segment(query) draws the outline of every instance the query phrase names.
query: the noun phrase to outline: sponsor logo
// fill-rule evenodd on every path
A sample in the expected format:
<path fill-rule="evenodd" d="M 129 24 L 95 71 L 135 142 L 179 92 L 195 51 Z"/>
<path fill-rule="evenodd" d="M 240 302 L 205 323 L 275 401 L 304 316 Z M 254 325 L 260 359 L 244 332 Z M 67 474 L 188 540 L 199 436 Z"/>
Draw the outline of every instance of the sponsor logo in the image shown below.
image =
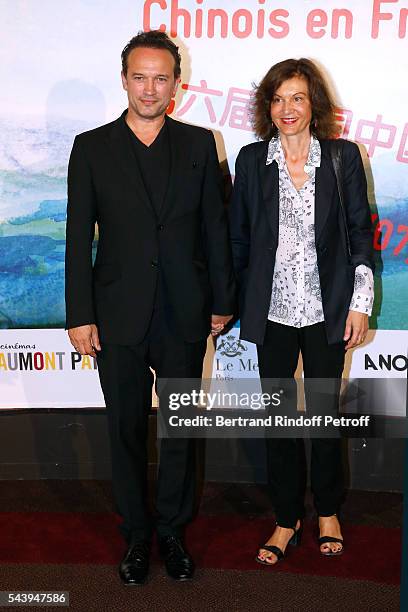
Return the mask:
<path fill-rule="evenodd" d="M 222 355 L 228 357 L 236 357 L 240 356 L 243 352 L 247 351 L 247 347 L 242 343 L 240 339 L 232 335 L 228 335 L 223 339 L 218 348 L 218 352 Z"/>
<path fill-rule="evenodd" d="M 406 370 L 408 370 L 408 357 L 405 355 L 378 354 L 375 358 L 366 353 L 365 356 L 365 370 L 385 370 L 390 371 L 395 370 L 399 372 Z"/>

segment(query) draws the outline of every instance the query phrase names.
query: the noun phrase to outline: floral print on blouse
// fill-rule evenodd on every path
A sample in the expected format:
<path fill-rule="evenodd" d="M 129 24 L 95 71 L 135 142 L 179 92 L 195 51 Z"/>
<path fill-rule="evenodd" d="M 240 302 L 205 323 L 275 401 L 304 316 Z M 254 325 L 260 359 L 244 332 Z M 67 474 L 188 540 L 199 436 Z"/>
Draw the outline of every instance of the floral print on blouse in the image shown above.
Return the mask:
<path fill-rule="evenodd" d="M 297 191 L 288 171 L 279 135 L 269 142 L 266 165 L 276 161 L 279 169 L 279 241 L 276 253 L 272 290 L 268 319 L 275 322 L 296 327 L 302 327 L 324 321 L 315 239 L 314 209 L 315 199 L 315 169 L 321 164 L 321 149 L 319 141 L 312 136 L 307 160 L 304 168 L 308 178 L 302 187 Z M 371 315 L 374 296 L 374 286 L 372 270 L 364 265 L 358 265 L 355 271 L 354 291 L 349 309 Z"/>

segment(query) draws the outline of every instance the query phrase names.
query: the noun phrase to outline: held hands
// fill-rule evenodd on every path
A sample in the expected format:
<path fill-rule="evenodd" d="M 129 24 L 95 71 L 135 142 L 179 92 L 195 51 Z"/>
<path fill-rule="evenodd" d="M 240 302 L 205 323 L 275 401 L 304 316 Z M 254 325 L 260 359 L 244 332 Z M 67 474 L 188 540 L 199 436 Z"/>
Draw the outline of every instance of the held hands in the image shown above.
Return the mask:
<path fill-rule="evenodd" d="M 350 310 L 347 317 L 343 340 L 347 342 L 345 349 L 347 350 L 363 343 L 365 339 L 368 329 L 368 315 L 360 312 Z"/>
<path fill-rule="evenodd" d="M 222 332 L 225 326 L 232 319 L 233 315 L 217 315 L 213 314 L 211 318 L 211 335 L 215 337 L 216 336 Z"/>
<path fill-rule="evenodd" d="M 77 352 L 83 355 L 88 355 L 96 357 L 95 350 L 100 351 L 101 349 L 97 328 L 95 324 L 89 324 L 68 329 L 68 335 L 71 343 Z"/>

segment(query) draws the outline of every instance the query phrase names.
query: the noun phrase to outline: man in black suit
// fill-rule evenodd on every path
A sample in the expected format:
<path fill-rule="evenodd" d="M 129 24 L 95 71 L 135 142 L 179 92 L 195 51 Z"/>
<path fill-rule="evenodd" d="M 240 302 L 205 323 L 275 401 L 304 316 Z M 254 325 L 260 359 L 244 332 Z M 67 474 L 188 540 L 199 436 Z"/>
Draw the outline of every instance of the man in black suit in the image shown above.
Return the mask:
<path fill-rule="evenodd" d="M 69 162 L 66 267 L 66 296 L 67 328 L 71 342 L 79 353 L 97 356 L 100 379 L 106 403 L 111 444 L 114 495 L 123 523 L 120 527 L 129 547 L 119 567 L 120 578 L 127 585 L 142 584 L 147 579 L 152 525 L 146 506 L 147 466 L 146 436 L 152 386 L 151 365 L 159 378 L 200 378 L 208 333 L 216 335 L 230 319 L 234 306 L 234 286 L 226 219 L 221 194 L 221 180 L 214 139 L 210 131 L 176 122 L 164 114 L 180 82 L 180 57 L 177 46 L 161 31 L 138 33 L 122 51 L 122 81 L 128 97 L 128 109 L 115 121 L 76 137 Z M 192 578 L 194 565 L 183 544 L 183 527 L 192 517 L 194 497 L 194 449 L 192 439 L 163 439 L 161 443 L 156 505 L 159 548 L 169 575 L 178 580 Z M 92 244 L 96 221 L 99 235 L 96 259 L 92 268 Z"/>

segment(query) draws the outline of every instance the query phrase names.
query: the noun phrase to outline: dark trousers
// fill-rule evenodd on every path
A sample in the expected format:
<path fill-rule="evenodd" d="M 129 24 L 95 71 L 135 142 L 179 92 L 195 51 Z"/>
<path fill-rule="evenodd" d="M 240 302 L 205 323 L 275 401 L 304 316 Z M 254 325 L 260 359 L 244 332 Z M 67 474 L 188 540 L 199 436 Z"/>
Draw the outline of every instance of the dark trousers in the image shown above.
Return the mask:
<path fill-rule="evenodd" d="M 343 343 L 328 345 L 325 330 L 325 324 L 321 323 L 301 328 L 291 327 L 268 321 L 264 344 L 257 346 L 260 377 L 264 379 L 292 379 L 298 363 L 299 351 L 302 355 L 306 392 L 306 405 L 313 401 L 313 393 L 307 393 L 307 379 L 322 378 L 332 379 L 327 383 L 332 386 L 331 402 L 338 404 L 341 377 L 344 365 L 345 348 Z M 304 517 L 304 496 L 306 481 L 306 469 L 303 439 L 277 438 L 267 438 L 267 457 L 269 482 L 278 524 L 284 527 L 294 527 L 298 518 Z M 329 516 L 337 512 L 343 493 L 343 475 L 340 438 L 328 438 L 311 438 L 311 484 L 316 510 L 319 516 Z"/>
<path fill-rule="evenodd" d="M 151 538 L 152 524 L 147 507 L 147 448 L 148 416 L 151 405 L 153 376 L 150 366 L 154 369 L 158 378 L 201 378 L 203 360 L 206 348 L 206 339 L 195 343 L 186 343 L 175 333 L 171 331 L 165 311 L 156 301 L 151 323 L 145 339 L 138 345 L 126 346 L 103 343 L 97 358 L 100 380 L 106 403 L 111 447 L 113 491 L 117 509 L 123 520 L 121 530 L 127 541 L 137 538 Z M 191 520 L 194 506 L 195 482 L 195 446 L 193 441 L 188 439 L 162 439 L 160 447 L 160 460 L 158 476 L 156 508 L 158 517 L 156 526 L 159 537 L 170 535 L 182 536 L 184 525 Z"/>

